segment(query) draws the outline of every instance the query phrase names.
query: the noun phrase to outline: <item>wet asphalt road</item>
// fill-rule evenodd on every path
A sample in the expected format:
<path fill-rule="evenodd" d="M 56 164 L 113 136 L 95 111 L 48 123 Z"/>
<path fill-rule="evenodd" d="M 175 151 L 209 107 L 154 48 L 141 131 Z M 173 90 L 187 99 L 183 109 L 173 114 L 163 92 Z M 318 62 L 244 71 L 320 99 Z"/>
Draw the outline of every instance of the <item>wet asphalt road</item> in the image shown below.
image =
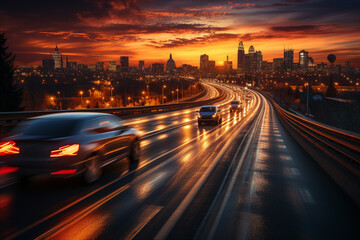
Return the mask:
<path fill-rule="evenodd" d="M 35 178 L 24 188 L 16 183 L 0 189 L 0 238 L 35 239 L 124 239 L 272 239 L 351 239 L 357 232 L 359 210 L 343 193 L 336 185 L 287 134 L 281 126 L 271 106 L 259 94 L 253 94 L 247 111 L 242 114 L 230 114 L 226 109 L 230 100 L 239 97 L 239 91 L 226 87 L 227 96 L 223 103 L 223 123 L 217 126 L 213 125 L 199 126 L 196 121 L 196 109 L 187 109 L 124 120 L 126 124 L 136 127 L 144 134 L 153 133 L 141 141 L 142 157 L 139 165 L 129 165 L 127 158 L 106 168 L 101 180 L 90 186 L 83 185 L 79 179 L 57 179 Z M 171 125 L 171 130 L 165 130 Z"/>

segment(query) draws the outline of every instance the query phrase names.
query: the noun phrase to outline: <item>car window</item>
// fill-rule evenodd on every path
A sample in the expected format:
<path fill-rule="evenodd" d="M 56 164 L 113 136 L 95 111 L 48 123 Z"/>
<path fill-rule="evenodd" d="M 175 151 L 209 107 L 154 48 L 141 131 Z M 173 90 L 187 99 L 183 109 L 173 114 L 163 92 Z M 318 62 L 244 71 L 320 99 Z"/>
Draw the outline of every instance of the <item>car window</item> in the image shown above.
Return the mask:
<path fill-rule="evenodd" d="M 200 112 L 216 112 L 216 107 L 202 107 L 200 110 Z"/>
<path fill-rule="evenodd" d="M 120 118 L 110 116 L 108 117 L 100 117 L 89 120 L 85 125 L 83 130 L 87 131 L 88 132 L 99 133 L 103 133 L 115 130 L 122 126 L 122 123 Z"/>
<path fill-rule="evenodd" d="M 69 119 L 57 118 L 55 119 L 37 119 L 31 120 L 27 122 L 23 125 L 21 127 L 23 135 L 30 136 L 39 136 L 57 138 L 69 136 L 74 135 L 76 132 L 77 127 L 80 121 L 75 119 Z"/>

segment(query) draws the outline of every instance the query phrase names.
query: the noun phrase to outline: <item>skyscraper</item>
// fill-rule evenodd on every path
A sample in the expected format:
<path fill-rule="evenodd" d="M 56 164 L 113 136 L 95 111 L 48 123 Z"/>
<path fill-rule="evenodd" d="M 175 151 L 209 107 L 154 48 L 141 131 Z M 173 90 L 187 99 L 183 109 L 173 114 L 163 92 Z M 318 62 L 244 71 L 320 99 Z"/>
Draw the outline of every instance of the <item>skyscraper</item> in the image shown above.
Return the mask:
<path fill-rule="evenodd" d="M 205 54 L 204 54 L 200 56 L 200 70 L 203 74 L 204 73 L 208 72 L 208 68 L 209 56 Z"/>
<path fill-rule="evenodd" d="M 239 44 L 238 49 L 238 56 L 237 67 L 240 71 L 244 71 L 245 63 L 245 52 L 242 40 Z"/>
<path fill-rule="evenodd" d="M 140 60 L 139 63 L 139 71 L 141 71 L 141 72 L 145 71 L 145 65 L 144 60 Z"/>
<path fill-rule="evenodd" d="M 129 70 L 129 57 L 127 56 L 121 56 L 120 59 L 120 68 L 121 72 L 128 72 Z"/>
<path fill-rule="evenodd" d="M 287 71 L 291 71 L 293 66 L 294 58 L 294 50 L 292 49 L 284 49 L 284 70 Z"/>
<path fill-rule="evenodd" d="M 303 50 L 299 52 L 299 65 L 301 66 L 299 66 L 301 70 L 306 70 L 308 68 L 309 60 L 309 56 L 307 51 Z"/>
<path fill-rule="evenodd" d="M 60 53 L 58 48 L 57 45 L 56 46 L 55 50 L 53 54 L 54 64 L 55 69 L 59 69 L 62 68 L 62 60 L 61 53 Z"/>
<path fill-rule="evenodd" d="M 111 71 L 116 71 L 116 61 L 110 61 L 108 62 L 109 68 L 108 70 Z"/>
<path fill-rule="evenodd" d="M 248 54 L 249 53 L 250 54 L 255 53 L 255 48 L 251 45 L 249 48 Z"/>
<path fill-rule="evenodd" d="M 228 72 L 232 70 L 232 61 L 229 61 L 229 57 L 227 55 L 227 60 L 225 61 L 224 62 L 225 71 Z"/>
<path fill-rule="evenodd" d="M 172 54 L 170 54 L 170 57 L 167 62 L 166 67 L 166 71 L 169 72 L 174 72 L 172 71 L 176 69 L 176 65 L 174 60 L 172 58 Z"/>

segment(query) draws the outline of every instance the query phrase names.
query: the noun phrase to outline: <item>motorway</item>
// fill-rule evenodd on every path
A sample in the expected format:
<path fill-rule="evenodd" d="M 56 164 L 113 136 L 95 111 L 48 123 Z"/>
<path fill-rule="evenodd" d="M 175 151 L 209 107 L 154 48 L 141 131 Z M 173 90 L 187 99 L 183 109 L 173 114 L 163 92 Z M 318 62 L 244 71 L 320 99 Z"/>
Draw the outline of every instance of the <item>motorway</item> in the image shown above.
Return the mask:
<path fill-rule="evenodd" d="M 140 130 L 143 135 L 141 143 L 142 153 L 141 162 L 129 165 L 126 159 L 115 164 L 107 166 L 101 179 L 92 185 L 84 185 L 80 179 L 49 179 L 40 177 L 32 179 L 27 186 L 20 186 L 10 175 L 0 188 L 0 239 L 354 239 L 360 234 L 360 210 L 351 199 L 345 195 L 332 179 L 298 146 L 282 127 L 271 104 L 259 93 L 250 90 L 252 99 L 242 114 L 229 112 L 227 108 L 230 101 L 241 96 L 243 89 L 233 86 L 217 85 L 225 91 L 226 97 L 218 103 L 223 113 L 223 121 L 221 125 L 210 125 L 198 126 L 196 119 L 198 107 L 126 119 L 125 123 Z M 204 98 L 214 97 L 219 93 L 211 84 L 207 84 L 208 93 Z"/>

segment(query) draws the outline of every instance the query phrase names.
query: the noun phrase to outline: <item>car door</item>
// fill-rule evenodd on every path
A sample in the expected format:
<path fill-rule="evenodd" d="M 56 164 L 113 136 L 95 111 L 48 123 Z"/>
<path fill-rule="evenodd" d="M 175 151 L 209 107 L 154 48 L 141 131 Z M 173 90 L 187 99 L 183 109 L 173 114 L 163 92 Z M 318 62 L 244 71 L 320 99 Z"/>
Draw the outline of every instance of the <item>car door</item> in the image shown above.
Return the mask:
<path fill-rule="evenodd" d="M 114 143 L 115 145 L 113 149 L 114 149 L 116 156 L 122 156 L 129 152 L 129 147 L 130 147 L 133 136 L 131 136 L 133 135 L 128 133 L 129 128 L 123 124 L 121 119 L 115 116 L 109 116 L 109 118 L 108 119 L 112 127 L 112 130 L 115 137 Z"/>

